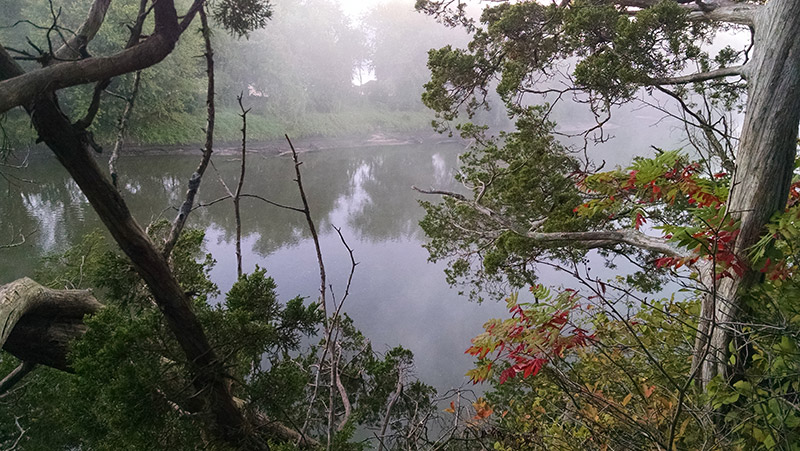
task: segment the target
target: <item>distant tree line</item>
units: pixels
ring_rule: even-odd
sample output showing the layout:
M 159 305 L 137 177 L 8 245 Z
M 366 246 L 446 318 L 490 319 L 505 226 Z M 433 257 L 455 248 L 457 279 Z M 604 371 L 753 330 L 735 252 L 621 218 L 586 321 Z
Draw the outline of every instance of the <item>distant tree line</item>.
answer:
M 244 33 L 218 31 L 212 36 L 215 52 L 219 116 L 217 134 L 223 139 L 235 140 L 238 133 L 237 95 L 243 93 L 252 110 L 251 136 L 255 139 L 281 137 L 283 133 L 324 136 L 427 128 L 430 118 L 420 99 L 423 84 L 430 78 L 426 63 L 429 49 L 468 38 L 463 32 L 442 27 L 433 20 L 414 11 L 412 4 L 399 1 L 378 5 L 360 18 L 348 17 L 335 0 L 303 0 L 272 5 L 272 13 L 264 28 Z M 132 142 L 165 144 L 194 142 L 204 124 L 205 70 L 202 54 L 202 35 L 190 29 L 182 38 L 177 47 L 162 64 L 143 70 L 129 126 L 129 138 Z M 29 60 L 21 62 L 34 67 L 40 55 L 81 23 L 90 2 L 83 0 L 54 3 L 52 10 L 29 0 L 8 0 L 3 3 L 4 18 L 0 22 L 0 39 L 14 55 Z M 106 24 L 84 50 L 87 55 L 104 55 L 120 49 L 137 14 L 137 2 L 111 2 Z M 117 100 L 104 102 L 91 127 L 94 133 L 106 137 L 113 136 L 125 104 L 133 89 L 135 73 L 115 78 L 106 89 Z M 85 111 L 92 98 L 93 86 L 79 86 L 63 91 L 69 112 Z M 7 135 L 21 143 L 33 137 L 24 115 L 10 114 L 3 124 Z

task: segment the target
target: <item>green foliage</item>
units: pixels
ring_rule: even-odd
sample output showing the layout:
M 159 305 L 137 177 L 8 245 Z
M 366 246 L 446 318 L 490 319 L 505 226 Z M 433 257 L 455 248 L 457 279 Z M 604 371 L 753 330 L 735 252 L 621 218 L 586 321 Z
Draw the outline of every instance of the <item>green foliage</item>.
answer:
M 106 450 L 125 449 L 194 449 L 208 446 L 201 431 L 207 429 L 205 406 L 197 404 L 184 355 L 144 285 L 127 260 L 111 249 L 102 234 L 94 233 L 62 254 L 47 257 L 37 277 L 56 288 L 92 288 L 105 307 L 91 318 L 86 318 L 87 332 L 74 343 L 69 357 L 73 375 L 41 367 L 3 397 L 5 407 L 0 414 L 0 433 L 5 437 L 17 437 L 16 419 L 25 431 L 19 449 L 53 449 L 74 448 Z M 318 305 L 297 297 L 284 303 L 277 298 L 275 281 L 261 267 L 241 276 L 224 297 L 214 300 L 220 293 L 207 276 L 215 260 L 203 252 L 203 232 L 187 229 L 173 249 L 170 262 L 184 289 L 192 295 L 196 312 L 215 351 L 224 358 L 235 396 L 246 401 L 247 411 L 297 427 L 307 423 L 307 434 L 324 442 L 328 432 L 327 358 L 320 363 L 320 354 L 328 349 L 325 335 L 317 346 L 304 345 L 316 334 L 322 319 Z M 387 403 L 394 398 L 386 442 L 405 448 L 425 440 L 423 424 L 437 412 L 432 400 L 436 391 L 413 377 L 413 353 L 398 346 L 379 356 L 346 314 L 336 319 L 335 345 L 338 376 L 349 398 L 352 414 L 344 423 L 341 399 L 336 391 L 333 408 L 335 421 L 332 450 L 364 450 L 369 444 L 353 440 L 356 432 L 365 428 L 380 429 L 386 419 Z M 163 221 L 148 228 L 156 241 L 169 231 L 169 224 Z M 5 354 L 0 357 L 0 370 L 9 371 L 20 362 Z M 273 449 L 295 449 L 292 443 L 274 443 Z
M 746 450 L 797 449 L 800 422 L 796 405 L 800 359 L 797 306 L 786 297 L 785 285 L 764 283 L 750 295 L 750 307 L 759 306 L 750 325 L 742 329 L 732 345 L 731 363 L 742 367 L 735 380 L 726 382 L 719 375 L 702 390 L 698 389 L 689 366 L 695 327 L 693 321 L 699 310 L 699 299 L 646 301 L 636 306 L 623 306 L 600 297 L 587 299 L 579 314 L 568 316 L 568 327 L 587 327 L 593 332 L 587 346 L 567 348 L 554 352 L 550 342 L 542 343 L 553 317 L 522 314 L 506 320 L 492 320 L 486 324 L 487 332 L 474 340 L 472 349 L 481 358 L 471 375 L 492 381 L 493 389 L 486 395 L 497 416 L 493 417 L 498 449 L 585 449 L 587 439 L 593 449 L 648 449 L 672 443 L 675 449 L 700 449 L 710 444 L 719 449 Z M 546 363 L 528 377 L 504 378 L 509 372 L 519 373 L 520 356 L 532 358 L 547 350 Z M 514 348 L 517 343 L 530 343 L 533 338 L 537 346 Z M 516 358 L 509 358 L 509 349 L 518 349 Z M 558 308 L 533 304 L 543 310 Z M 522 332 L 517 332 L 516 325 L 523 325 Z
M 272 14 L 271 6 L 269 1 L 261 0 L 218 0 L 213 2 L 213 17 L 218 22 L 228 31 L 239 38 L 246 37 L 248 33 L 264 27 Z
M 639 306 L 636 314 L 621 316 L 613 307 L 597 308 L 600 302 L 586 302 L 578 315 L 570 316 L 567 324 L 574 328 L 577 322 L 594 331 L 586 346 L 575 346 L 550 355 L 548 361 L 535 376 L 510 378 L 499 384 L 499 370 L 494 374 L 493 390 L 486 395 L 495 412 L 501 413 L 495 419 L 498 430 L 496 449 L 605 449 L 648 449 L 666 446 L 671 434 L 677 449 L 693 449 L 708 437 L 703 425 L 694 421 L 684 422 L 689 416 L 676 410 L 680 388 L 686 388 L 686 378 L 678 375 L 687 374 L 693 328 L 683 324 L 679 317 L 697 308 L 696 301 L 682 302 L 667 299 Z M 553 320 L 548 316 L 532 320 L 526 330 L 534 333 L 542 325 Z M 690 399 L 683 401 L 697 408 L 702 404 Z M 677 414 L 681 428 L 673 429 L 673 422 Z M 695 395 L 690 385 L 689 392 Z
M 340 430 L 335 437 L 336 449 L 347 450 L 365 449 L 366 443 L 352 442 L 352 435 L 357 428 L 379 430 L 386 419 L 387 404 L 394 399 L 387 436 L 383 438 L 385 444 L 400 448 L 416 445 L 423 431 L 419 429 L 419 424 L 424 424 L 437 413 L 433 401 L 435 389 L 413 378 L 413 353 L 399 346 L 391 349 L 381 356 L 375 352 L 367 338 L 355 328 L 352 319 L 345 314 L 337 319 L 337 345 L 341 384 L 345 389 L 352 407 L 352 414 L 346 423 L 336 426 Z M 309 426 L 316 436 L 326 436 L 328 409 L 326 396 L 317 398 L 310 412 Z M 293 410 L 286 409 L 276 417 L 291 423 L 302 423 L 305 419 L 307 405 L 300 404 L 301 408 Z M 309 367 L 317 364 L 316 356 L 325 349 L 325 337 L 312 351 L 300 366 Z M 329 367 L 327 361 L 320 374 L 323 379 L 329 376 Z M 342 412 L 337 392 L 336 400 L 337 422 Z M 402 385 L 402 391 L 397 392 L 398 384 Z
M 495 412 L 500 412 L 497 449 L 539 448 L 582 449 L 588 439 L 599 449 L 620 447 L 628 449 L 666 448 L 699 449 L 710 443 L 721 449 L 795 449 L 800 422 L 796 403 L 798 386 L 795 375 L 800 368 L 800 311 L 797 306 L 797 220 L 800 209 L 800 183 L 792 186 L 788 210 L 774 217 L 763 239 L 750 251 L 749 264 L 763 273 L 762 281 L 746 294 L 748 322 L 736 325 L 729 364 L 735 369 L 732 381 L 718 376 L 701 391 L 696 383 L 697 372 L 690 367 L 701 297 L 706 295 L 704 290 L 660 300 L 636 297 L 635 291 L 650 287 L 643 278 L 619 276 L 612 282 L 578 279 L 591 294 L 579 303 L 571 289 L 554 296 L 541 286 L 532 289 L 536 303 L 518 302 L 516 294 L 509 297 L 510 318 L 488 321 L 467 352 L 480 359 L 468 374 L 475 381 L 492 380 L 495 385 L 488 397 Z M 590 198 L 574 209 L 577 216 L 600 219 L 608 225 L 638 228 L 648 219 L 678 246 L 694 251 L 689 257 L 660 257 L 649 264 L 678 271 L 683 265 L 693 266 L 701 259 L 716 263 L 716 280 L 742 274 L 745 262 L 730 251 L 738 226 L 724 213 L 729 183 L 727 173 L 704 174 L 680 152 L 660 152 L 653 158 L 639 158 L 627 169 L 591 174 L 577 183 Z
M 798 449 L 797 372 L 800 366 L 796 277 L 800 182 L 791 186 L 788 211 L 775 216 L 762 240 L 744 256 L 734 252 L 739 226 L 725 204 L 734 185 L 720 166 L 732 171 L 731 143 L 720 143 L 712 126 L 701 125 L 709 153 L 693 161 L 682 152 L 657 150 L 653 157 L 635 159 L 628 168 L 595 173 L 590 165 L 572 168 L 544 163 L 544 172 L 527 174 L 533 181 L 504 186 L 491 175 L 516 168 L 514 159 L 498 158 L 497 170 L 486 160 L 465 158 L 459 178 L 471 192 L 447 195 L 441 204 L 425 203 L 427 214 L 423 223 L 432 259 L 449 258 L 448 281 L 465 281 L 474 289 L 485 289 L 486 280 L 510 284 L 495 291 L 507 293 L 536 280 L 531 265 L 542 260 L 573 272 L 584 297 L 564 293 L 548 297 L 536 288 L 539 304 L 510 298 L 511 318 L 490 320 L 467 352 L 479 357 L 477 365 L 469 374 L 475 381 L 492 380 L 494 388 L 487 396 L 494 412 L 495 449 Z M 416 7 L 450 25 L 464 25 L 474 36 L 466 49 L 447 47 L 430 52 L 431 79 L 422 98 L 446 122 L 465 112 L 471 116 L 484 102 L 495 80 L 510 117 L 530 117 L 530 105 L 543 99 L 559 102 L 568 94 L 588 107 L 600 126 L 616 105 L 658 85 L 673 85 L 668 92 L 696 119 L 707 113 L 711 123 L 742 106 L 744 82 L 679 83 L 665 78 L 744 64 L 748 54 L 725 46 L 712 56 L 706 49 L 723 25 L 694 22 L 680 0 L 632 6 L 600 0 L 580 0 L 562 3 L 506 2 L 485 9 L 479 24 L 469 20 L 458 2 L 419 0 Z M 746 292 L 747 306 L 734 314 L 742 322 L 709 326 L 731 328 L 730 361 L 732 378 L 713 380 L 701 391 L 691 362 L 703 348 L 695 342 L 701 301 L 711 299 L 718 318 L 722 299 L 715 298 L 717 285 L 746 276 L 755 288 Z M 641 269 L 605 282 L 582 269 L 583 246 L 597 247 L 610 267 L 614 256 L 622 256 Z M 564 183 L 569 211 L 544 208 L 536 183 L 560 178 Z M 477 138 L 478 155 L 494 156 L 499 148 L 513 146 L 514 132 L 499 144 Z M 550 134 L 548 105 L 538 123 L 518 125 L 516 134 L 530 129 L 544 136 Z M 669 249 L 615 238 L 624 235 L 647 239 L 661 231 Z M 675 292 L 661 301 L 643 297 L 642 292 L 658 292 L 665 288 Z M 696 288 L 678 290 L 677 283 Z M 519 157 L 529 149 L 514 149 Z
M 39 276 L 57 288 L 98 288 L 95 292 L 105 303 L 105 308 L 86 321 L 87 333 L 74 344 L 70 359 L 75 375 L 46 370 L 30 375 L 24 389 L 9 393 L 16 407 L 4 410 L 4 424 L 13 425 L 15 415 L 28 431 L 23 442 L 26 449 L 50 449 L 79 446 L 89 449 L 159 449 L 164 447 L 183 449 L 203 446 L 203 438 L 198 432 L 205 428 L 204 406 L 195 404 L 183 354 L 145 288 L 128 261 L 110 249 L 100 234 L 90 234 L 77 246 L 47 259 Z M 181 236 L 172 253 L 173 268 L 184 289 L 193 295 L 196 311 L 217 351 L 226 357 L 231 379 L 248 382 L 237 388 L 244 400 L 264 382 L 256 376 L 275 370 L 277 374 L 269 376 L 288 387 L 304 390 L 307 379 L 296 376 L 284 381 L 288 351 L 298 351 L 302 335 L 312 335 L 321 320 L 316 304 L 305 306 L 300 298 L 282 304 L 277 300 L 274 283 L 261 268 L 243 277 L 230 291 L 223 304 L 211 305 L 211 297 L 219 293 L 207 276 L 214 260 L 202 252 L 203 232 L 189 230 Z M 161 223 L 149 228 L 157 236 L 169 231 L 169 224 Z M 262 370 L 263 360 L 274 362 L 270 370 Z M 13 359 L 3 356 L 3 367 L 13 363 Z M 281 396 L 291 396 L 292 390 L 276 391 Z
M 273 5 L 263 0 L 215 0 L 208 5 L 218 25 L 232 33 L 212 33 L 215 63 L 217 118 L 216 138 L 220 143 L 240 140 L 241 121 L 236 96 L 244 92 L 247 106 L 252 108 L 248 129 L 250 140 L 282 140 L 285 132 L 296 138 L 323 136 L 336 137 L 365 136 L 379 132 L 416 132 L 428 129 L 432 114 L 425 112 L 417 100 L 426 74 L 422 46 L 445 42 L 445 36 L 432 21 L 419 21 L 422 17 L 404 9 L 402 24 L 377 13 L 373 26 L 379 25 L 384 36 L 367 48 L 366 26 L 356 27 L 334 1 L 310 0 Z M 168 145 L 201 143 L 205 124 L 205 66 L 203 58 L 196 58 L 205 51 L 197 22 L 183 33 L 174 51 L 159 65 L 144 70 L 127 131 L 126 143 Z M 5 19 L 0 22 L 0 39 L 4 46 L 36 54 L 25 38 L 46 52 L 50 46 L 46 31 L 53 21 L 48 8 L 25 0 L 10 0 L 4 6 Z M 138 2 L 112 2 L 103 27 L 87 49 L 92 56 L 103 56 L 118 52 L 128 38 L 128 27 L 134 23 L 138 10 Z M 116 138 L 118 121 L 125 105 L 124 99 L 104 94 L 100 109 L 90 129 L 100 145 L 108 148 Z M 20 150 L 33 143 L 36 137 L 24 112 L 12 111 L 7 114 L 1 128 L 8 136 L 7 147 Z M 85 0 L 65 0 L 52 3 L 65 37 L 81 23 L 91 2 Z M 84 115 L 92 97 L 93 87 L 89 85 L 59 91 L 60 103 L 74 121 Z M 370 93 L 369 89 L 353 86 L 355 68 L 365 67 L 368 55 L 375 55 L 374 67 L 381 66 L 381 93 Z M 417 44 L 413 48 L 403 45 L 404 56 L 400 59 L 393 38 L 410 34 L 408 27 L 422 25 Z M 133 73 L 114 78 L 108 91 L 127 98 L 132 93 Z M 149 17 L 144 26 L 143 34 L 152 33 L 153 21 Z M 191 2 L 183 0 L 176 3 L 179 13 L 189 7 Z M 50 35 L 53 47 L 61 41 L 54 30 Z M 26 69 L 36 68 L 36 64 L 23 61 Z M 11 25 L 21 19 L 28 21 Z
M 714 36 L 715 28 L 687 20 L 686 10 L 676 2 L 667 0 L 633 12 L 624 10 L 609 1 L 570 1 L 569 6 L 531 2 L 503 3 L 485 8 L 478 24 L 465 18 L 462 9 L 449 10 L 450 2 L 418 1 L 417 8 L 453 25 L 466 22 L 466 29 L 472 33 L 472 39 L 465 50 L 448 46 L 429 52 L 429 63 L 432 73 L 423 98 L 426 105 L 436 111 L 443 120 L 449 121 L 465 110 L 471 115 L 478 107 L 485 105 L 486 96 L 495 79 L 500 80 L 496 88 L 510 113 L 515 114 L 528 103 L 525 96 L 551 93 L 560 99 L 563 63 L 572 59 L 573 69 L 569 83 L 576 90 L 587 94 L 580 99 L 590 104 L 593 112 L 608 112 L 611 105 L 630 100 L 641 86 L 651 86 L 655 80 L 679 74 L 696 65 L 709 69 L 712 64 L 723 66 L 741 62 L 742 54 L 727 48 L 712 58 L 699 46 Z M 696 86 L 698 91 L 718 99 L 718 105 L 733 106 L 735 93 L 741 93 L 741 83 Z
M 579 168 L 578 164 L 548 132 L 552 126 L 541 117 L 542 109 L 530 108 L 517 122 L 518 131 L 501 135 L 500 140 L 485 140 L 481 129 L 467 124 L 460 127 L 463 136 L 475 138 L 478 144 L 460 157 L 462 165 L 456 179 L 472 190 L 473 201 L 446 196 L 442 203 L 421 202 L 427 213 L 420 224 L 430 239 L 426 245 L 432 260 L 449 259 L 448 282 L 469 284 L 476 299 L 480 290 L 499 293 L 504 291 L 503 280 L 516 287 L 535 282 L 533 264 L 540 258 L 572 259 L 576 254 L 562 251 L 556 246 L 539 244 L 525 236 L 534 223 L 541 231 L 566 230 L 581 230 L 591 223 L 572 211 L 582 200 L 572 175 Z

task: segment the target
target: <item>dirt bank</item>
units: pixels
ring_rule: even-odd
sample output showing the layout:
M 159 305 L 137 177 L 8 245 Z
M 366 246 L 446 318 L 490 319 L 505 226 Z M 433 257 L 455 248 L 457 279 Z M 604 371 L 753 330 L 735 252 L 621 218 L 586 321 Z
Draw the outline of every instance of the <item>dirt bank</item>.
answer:
M 434 132 L 420 133 L 411 134 L 378 133 L 365 136 L 348 137 L 344 138 L 320 137 L 311 137 L 293 138 L 292 142 L 297 152 L 322 151 L 332 149 L 391 146 L 421 144 L 438 144 L 446 142 L 466 142 L 458 138 L 452 138 Z M 152 145 L 141 146 L 133 145 L 125 148 L 125 152 L 143 155 L 154 154 L 195 154 L 200 149 L 200 145 L 168 145 L 164 146 Z M 289 152 L 289 146 L 286 140 L 272 140 L 270 141 L 256 141 L 247 143 L 248 152 L 267 154 L 280 154 Z M 215 143 L 214 154 L 219 155 L 233 155 L 239 153 L 242 145 L 238 142 Z

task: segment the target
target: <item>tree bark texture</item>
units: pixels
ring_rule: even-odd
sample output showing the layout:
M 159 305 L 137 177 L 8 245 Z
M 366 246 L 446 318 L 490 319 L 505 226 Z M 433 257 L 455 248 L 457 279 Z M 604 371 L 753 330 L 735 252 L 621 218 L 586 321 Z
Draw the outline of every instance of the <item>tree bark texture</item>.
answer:
M 169 0 L 154 2 L 155 30 L 144 42 L 109 58 L 91 58 L 75 62 L 67 62 L 26 73 L 2 50 L 0 57 L 0 92 L 0 112 L 16 105 L 25 105 L 41 140 L 47 144 L 78 185 L 112 236 L 148 286 L 169 327 L 187 358 L 194 387 L 207 404 L 212 416 L 211 426 L 213 434 L 222 441 L 235 446 L 262 449 L 267 446 L 245 445 L 253 435 L 242 412 L 235 402 L 230 389 L 230 381 L 223 364 L 211 347 L 203 329 L 192 309 L 191 301 L 175 278 L 167 260 L 131 215 L 123 199 L 101 170 L 89 150 L 85 131 L 73 127 L 69 120 L 59 109 L 53 91 L 66 86 L 102 79 L 148 67 L 160 61 L 172 51 L 182 31 L 173 2 Z
M 82 318 L 98 311 L 103 306 L 87 290 L 55 290 L 49 289 L 28 278 L 23 278 L 0 287 L 0 347 L 23 361 L 42 364 L 65 371 L 70 371 L 67 360 L 69 342 L 81 336 L 87 330 Z
M 733 252 L 746 263 L 749 249 L 758 241 L 772 215 L 785 209 L 796 155 L 800 104 L 800 0 L 773 0 L 758 11 L 754 19 L 755 32 L 753 58 L 747 65 L 748 95 L 743 126 L 728 203 L 728 212 L 731 217 L 740 221 L 740 231 Z M 694 361 L 695 367 L 700 366 L 700 379 L 705 384 L 717 374 L 726 374 L 728 346 L 735 332 L 733 324 L 743 312 L 742 292 L 757 282 L 758 272 L 751 267 L 743 277 L 723 278 L 716 289 L 704 299 Z

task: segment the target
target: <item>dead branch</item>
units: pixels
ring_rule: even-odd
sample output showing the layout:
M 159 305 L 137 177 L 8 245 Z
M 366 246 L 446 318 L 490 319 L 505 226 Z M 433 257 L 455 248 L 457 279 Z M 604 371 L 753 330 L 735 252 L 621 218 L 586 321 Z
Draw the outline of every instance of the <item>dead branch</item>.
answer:
M 316 228 L 310 213 L 310 210 L 307 198 L 302 182 L 301 173 L 299 168 L 302 163 L 298 159 L 297 153 L 288 135 L 284 135 L 290 147 L 294 164 L 296 176 L 295 182 L 297 183 L 303 205 L 303 212 L 306 218 L 315 246 L 320 273 L 320 307 L 325 317 L 326 326 L 328 321 L 327 317 L 326 294 L 326 276 L 319 240 Z
M 74 60 L 82 57 L 81 52 L 85 50 L 86 46 L 94 37 L 104 21 L 106 12 L 112 0 L 95 0 L 92 4 L 88 13 L 87 17 L 75 34 L 53 53 L 53 58 L 57 61 L 61 61 Z
M 243 107 L 242 101 L 243 93 L 236 97 L 241 111 L 242 125 L 241 166 L 240 174 L 236 190 L 233 196 L 233 201 L 235 214 L 236 230 L 236 246 L 237 268 L 237 274 L 241 279 L 242 273 L 241 230 L 240 200 L 246 169 L 247 114 L 250 110 Z
M 185 198 L 174 221 L 170 233 L 164 242 L 162 252 L 165 257 L 169 256 L 183 229 L 187 219 L 192 210 L 193 204 L 203 176 L 208 166 L 213 150 L 213 137 L 215 122 L 214 68 L 213 51 L 210 39 L 210 29 L 205 11 L 200 7 L 199 12 L 204 40 L 207 78 L 207 96 L 206 100 L 207 112 L 206 137 L 202 158 L 197 168 L 190 178 Z
M 106 57 L 91 57 L 73 61 L 64 62 L 28 72 L 20 70 L 6 71 L 7 62 L 0 63 L 0 102 L 0 114 L 16 106 L 28 105 L 43 92 L 51 92 L 68 87 L 102 80 L 149 67 L 163 60 L 173 49 L 182 32 L 181 25 L 178 20 L 173 1 L 169 0 L 159 0 L 155 5 L 155 30 L 149 37 L 137 45 Z M 17 64 L 0 45 L 0 58 Z M 191 21 L 191 16 L 184 17 L 184 22 Z
M 119 120 L 117 134 L 114 146 L 108 163 L 109 171 L 114 186 L 118 188 L 118 176 L 116 168 L 116 163 L 119 159 L 119 155 L 124 139 L 125 134 L 130 116 L 133 109 L 135 99 L 138 93 L 141 77 L 141 71 L 137 71 L 134 76 L 133 87 L 131 92 L 126 101 L 125 107 Z
M 87 290 L 51 290 L 28 278 L 22 278 L 0 287 L 0 321 L 3 325 L 0 335 L 0 347 L 22 360 L 31 364 L 41 364 L 65 371 L 69 371 L 67 357 L 70 342 L 84 333 L 86 329 L 83 319 L 85 315 L 95 313 L 103 307 Z M 13 381 L 14 377 L 8 375 L 0 385 L 4 387 L 9 377 Z
M 692 83 L 705 81 L 732 76 L 736 76 L 745 77 L 747 70 L 747 65 L 742 65 L 740 66 L 724 67 L 713 70 L 680 76 L 662 78 L 650 79 L 647 84 L 654 85 L 672 85 Z
M 397 367 L 398 375 L 397 382 L 395 391 L 393 392 L 387 405 L 380 433 L 379 447 L 377 451 L 382 451 L 384 448 L 384 444 L 383 440 L 386 436 L 386 431 L 390 422 L 392 409 L 397 400 L 398 400 L 403 388 L 403 370 L 399 364 Z
M 0 396 L 3 396 L 37 366 L 35 362 L 24 361 L 0 381 Z

